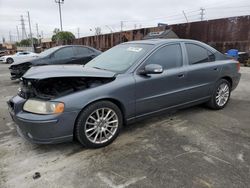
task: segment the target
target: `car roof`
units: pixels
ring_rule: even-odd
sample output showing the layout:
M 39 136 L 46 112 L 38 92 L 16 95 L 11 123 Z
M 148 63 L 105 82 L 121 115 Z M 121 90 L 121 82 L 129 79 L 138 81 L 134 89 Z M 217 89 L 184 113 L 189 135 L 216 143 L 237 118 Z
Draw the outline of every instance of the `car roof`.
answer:
M 200 41 L 188 39 L 146 39 L 148 40 L 144 40 L 130 41 L 125 43 L 134 43 L 149 44 L 156 45 L 161 44 L 175 42 L 190 42 L 201 43 Z
M 197 44 L 207 48 L 211 50 L 212 51 L 216 51 L 215 49 L 208 45 L 202 42 L 196 40 L 188 39 L 146 39 L 148 40 L 143 40 L 131 41 L 123 43 L 124 44 L 147 44 L 151 45 L 158 46 L 170 43 L 179 42 L 184 42 Z

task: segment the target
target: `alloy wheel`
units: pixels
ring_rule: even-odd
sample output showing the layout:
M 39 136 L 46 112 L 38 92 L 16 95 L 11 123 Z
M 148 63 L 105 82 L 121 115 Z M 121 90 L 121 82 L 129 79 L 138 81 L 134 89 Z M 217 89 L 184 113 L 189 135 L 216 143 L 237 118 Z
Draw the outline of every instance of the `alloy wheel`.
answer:
M 84 127 L 85 134 L 88 140 L 93 143 L 96 144 L 104 143 L 110 140 L 115 134 L 118 128 L 119 120 L 118 122 L 118 117 L 115 111 L 109 108 L 99 108 L 89 115 L 85 123 L 85 129 Z
M 225 105 L 227 102 L 229 98 L 230 93 L 228 84 L 224 83 L 222 83 L 222 85 L 221 83 L 217 89 L 216 94 L 216 104 L 221 107 Z

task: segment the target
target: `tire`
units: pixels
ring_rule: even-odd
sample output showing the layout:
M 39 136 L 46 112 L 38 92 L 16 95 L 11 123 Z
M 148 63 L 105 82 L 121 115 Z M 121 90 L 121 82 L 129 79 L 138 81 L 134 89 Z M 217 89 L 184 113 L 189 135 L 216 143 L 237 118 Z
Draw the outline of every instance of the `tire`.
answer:
M 123 117 L 120 109 L 113 103 L 109 101 L 98 101 L 86 107 L 80 114 L 76 122 L 75 129 L 75 135 L 78 141 L 83 145 L 88 148 L 98 148 L 106 146 L 113 142 L 118 136 L 120 131 L 123 124 Z
M 207 106 L 211 108 L 211 109 L 218 110 L 222 109 L 226 106 L 230 99 L 231 91 L 231 85 L 227 80 L 223 79 L 220 80 L 216 82 L 214 90 L 211 98 L 209 102 L 208 100 Z M 220 93 L 219 92 L 223 93 L 224 92 L 224 95 L 223 95 L 220 95 Z M 222 99 L 220 100 L 219 99 L 220 97 L 218 96 L 221 96 L 221 98 Z M 225 97 L 224 99 L 222 96 L 223 96 Z M 224 90 L 223 89 L 223 88 L 226 89 Z M 221 90 L 223 90 L 222 92 Z M 222 101 L 220 102 L 218 101 Z
M 6 61 L 6 63 L 11 64 L 15 61 L 11 58 L 7 58 Z

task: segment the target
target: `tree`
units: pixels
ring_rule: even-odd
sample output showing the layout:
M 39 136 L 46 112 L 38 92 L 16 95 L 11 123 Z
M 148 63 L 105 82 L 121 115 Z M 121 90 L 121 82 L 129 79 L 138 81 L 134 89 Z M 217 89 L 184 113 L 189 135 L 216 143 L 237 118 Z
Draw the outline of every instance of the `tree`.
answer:
M 31 39 L 25 39 L 21 40 L 21 41 L 16 43 L 17 46 L 31 46 Z M 33 37 L 33 42 L 34 44 L 38 44 L 38 39 L 34 38 Z
M 74 34 L 70 32 L 66 31 L 58 31 L 56 28 L 54 31 L 54 35 L 52 37 L 52 41 L 59 43 L 67 44 L 72 43 L 72 42 L 75 38 Z

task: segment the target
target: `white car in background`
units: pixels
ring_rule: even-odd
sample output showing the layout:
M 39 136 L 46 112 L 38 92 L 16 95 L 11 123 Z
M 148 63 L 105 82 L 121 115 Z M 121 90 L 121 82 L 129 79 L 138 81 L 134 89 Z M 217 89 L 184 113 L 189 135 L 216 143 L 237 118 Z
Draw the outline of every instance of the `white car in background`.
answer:
M 2 62 L 10 64 L 17 61 L 22 60 L 28 59 L 34 57 L 34 58 L 39 56 L 37 55 L 39 54 L 27 51 L 21 51 L 23 52 L 18 52 L 13 55 L 8 55 L 0 57 L 0 62 Z

